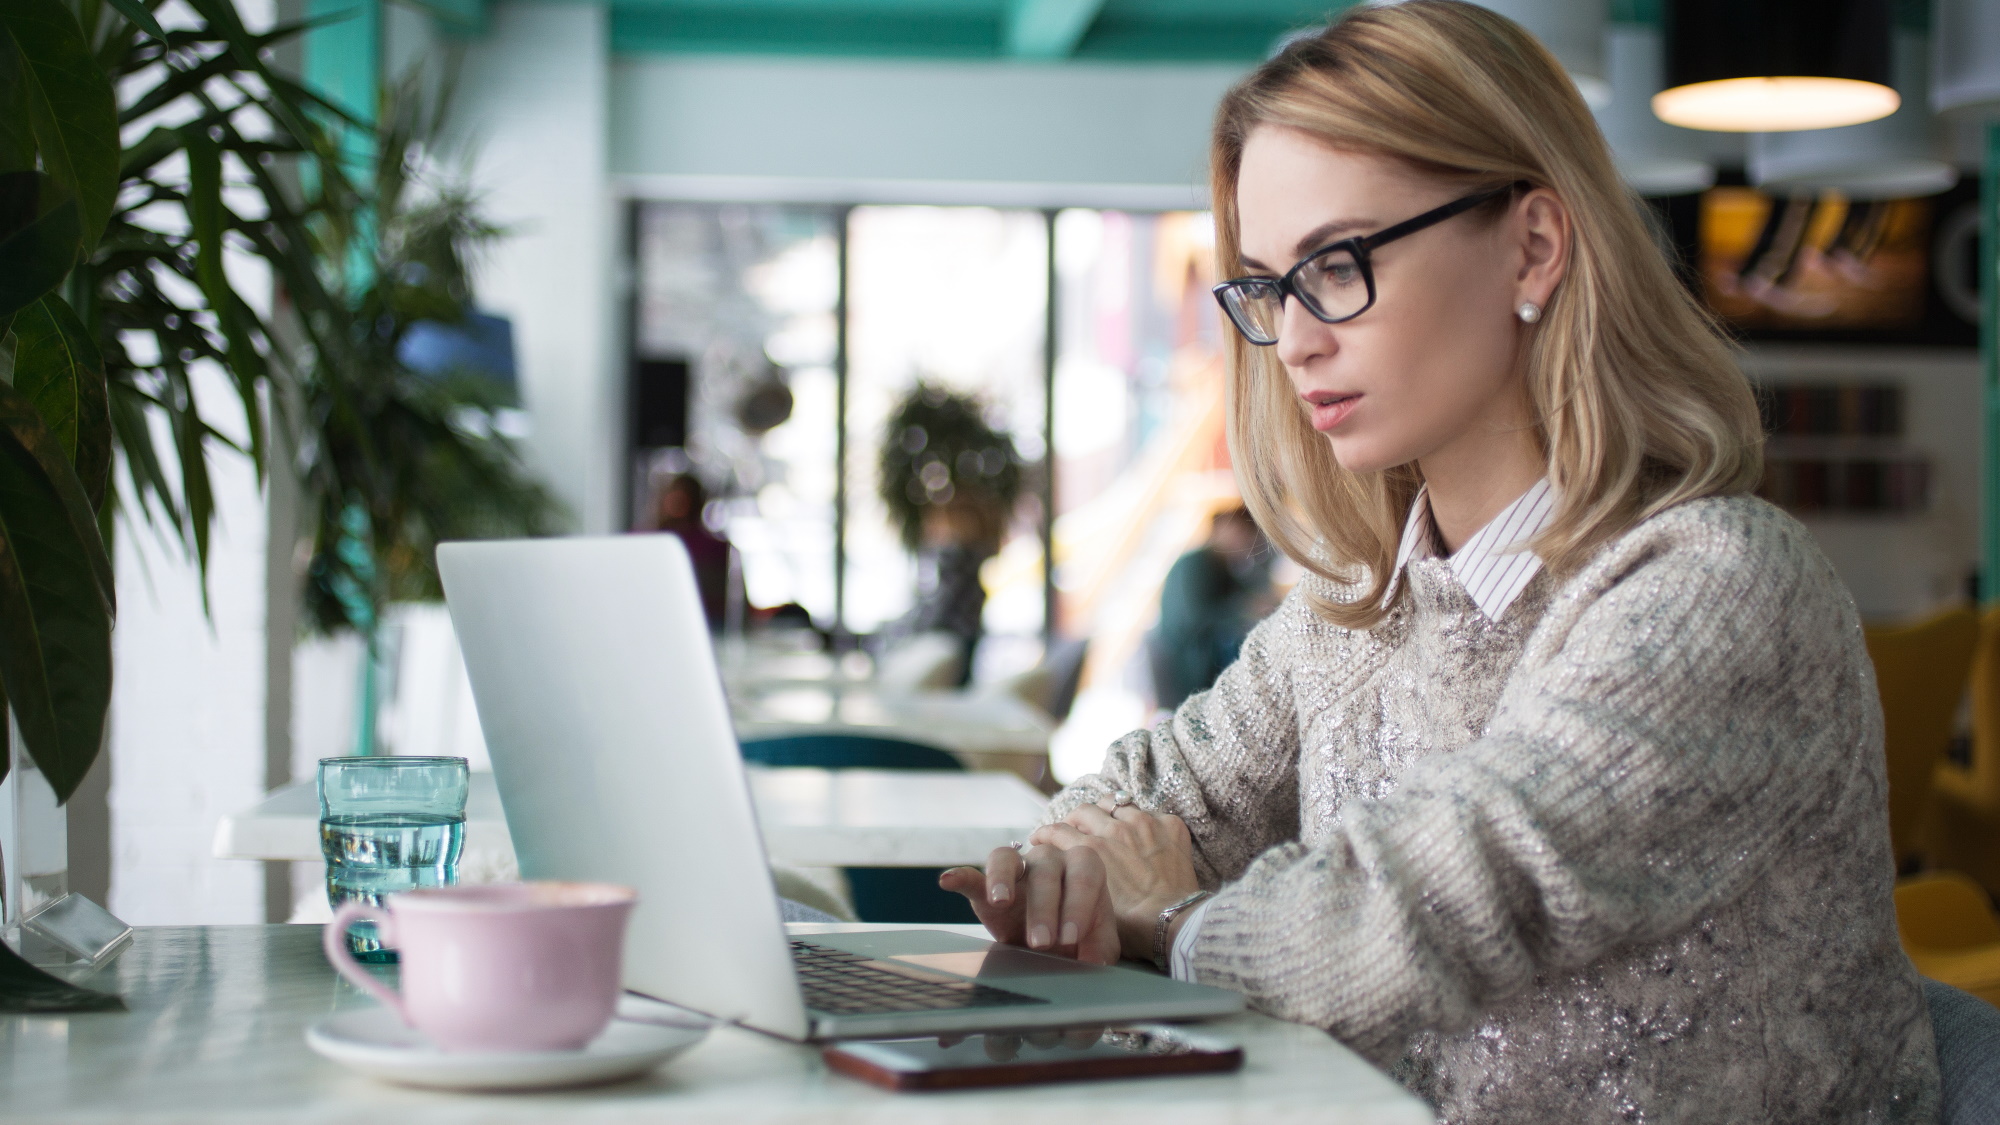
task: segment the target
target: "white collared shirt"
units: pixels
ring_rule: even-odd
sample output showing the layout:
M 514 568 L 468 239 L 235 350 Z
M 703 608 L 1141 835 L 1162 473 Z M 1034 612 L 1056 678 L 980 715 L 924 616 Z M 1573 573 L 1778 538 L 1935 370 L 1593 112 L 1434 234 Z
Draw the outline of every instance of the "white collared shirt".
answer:
M 1555 493 L 1549 482 L 1543 478 L 1500 512 L 1449 558 L 1450 569 L 1487 619 L 1496 623 L 1541 569 L 1544 562 L 1524 545 L 1548 526 L 1555 514 Z M 1435 557 L 1438 543 L 1425 488 L 1417 494 L 1409 511 L 1384 604 L 1394 595 L 1406 564 L 1412 559 Z M 1179 980 L 1193 981 L 1192 954 L 1211 899 L 1193 909 L 1174 938 L 1169 961 L 1171 975 Z
M 1449 557 L 1450 567 L 1464 589 L 1488 619 L 1497 622 L 1542 567 L 1542 560 L 1526 549 L 1526 543 L 1547 527 L 1554 517 L 1556 495 L 1548 480 L 1543 478 L 1512 502 Z M 1406 565 L 1411 559 L 1432 557 L 1437 553 L 1435 531 L 1426 489 L 1422 489 L 1411 505 L 1395 564 L 1395 572 L 1385 597 L 1392 597 Z

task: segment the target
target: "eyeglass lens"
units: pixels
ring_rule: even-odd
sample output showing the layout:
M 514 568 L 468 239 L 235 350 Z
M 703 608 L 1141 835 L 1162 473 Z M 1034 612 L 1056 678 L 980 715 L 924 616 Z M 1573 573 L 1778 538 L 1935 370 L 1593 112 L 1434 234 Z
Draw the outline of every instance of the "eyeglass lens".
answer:
M 1361 267 L 1352 252 L 1344 247 L 1327 250 L 1305 262 L 1291 275 L 1293 289 L 1323 321 L 1340 321 L 1359 314 L 1369 303 L 1368 287 Z M 1232 286 L 1225 291 L 1225 305 L 1244 334 L 1259 343 L 1275 343 L 1283 316 L 1284 295 L 1277 281 Z

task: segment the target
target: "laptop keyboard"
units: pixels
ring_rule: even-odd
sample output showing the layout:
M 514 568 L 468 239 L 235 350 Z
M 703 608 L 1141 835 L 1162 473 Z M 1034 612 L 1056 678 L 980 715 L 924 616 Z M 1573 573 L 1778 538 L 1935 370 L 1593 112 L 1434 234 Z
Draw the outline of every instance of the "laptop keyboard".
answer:
M 902 966 L 802 941 L 790 942 L 796 970 L 808 1008 L 837 1015 L 989 1008 L 1048 1003 L 1045 1000 L 910 966 Z

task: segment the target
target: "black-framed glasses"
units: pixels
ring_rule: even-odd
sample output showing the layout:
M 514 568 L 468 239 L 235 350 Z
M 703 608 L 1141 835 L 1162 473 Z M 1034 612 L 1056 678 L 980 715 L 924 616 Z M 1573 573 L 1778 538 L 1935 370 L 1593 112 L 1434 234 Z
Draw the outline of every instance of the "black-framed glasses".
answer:
M 1343 239 L 1310 253 L 1281 278 L 1247 277 L 1225 281 L 1211 290 L 1232 322 L 1247 341 L 1258 346 L 1276 345 L 1286 296 L 1295 297 L 1314 317 L 1330 325 L 1352 320 L 1376 302 L 1376 287 L 1369 255 L 1376 249 L 1477 207 L 1504 194 L 1529 186 L 1525 180 L 1517 182 L 1468 195 L 1368 236 Z

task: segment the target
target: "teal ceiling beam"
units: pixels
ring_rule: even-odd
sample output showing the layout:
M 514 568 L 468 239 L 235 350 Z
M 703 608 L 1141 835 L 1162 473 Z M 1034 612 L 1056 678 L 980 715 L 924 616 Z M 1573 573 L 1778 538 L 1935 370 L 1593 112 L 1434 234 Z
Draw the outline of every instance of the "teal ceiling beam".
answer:
M 775 13 L 694 8 L 614 6 L 610 13 L 611 46 L 615 53 L 744 54 L 912 58 L 991 58 L 1000 55 L 1001 21 L 990 16 L 981 19 L 913 12 L 900 13 L 828 10 Z
M 1004 41 L 1007 55 L 1032 59 L 1063 59 L 1072 55 L 1102 8 L 1104 0 L 1009 0 Z
M 473 33 L 484 32 L 486 25 L 486 0 L 406 0 L 410 5 L 431 15 L 443 29 L 456 33 Z

